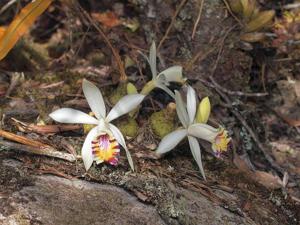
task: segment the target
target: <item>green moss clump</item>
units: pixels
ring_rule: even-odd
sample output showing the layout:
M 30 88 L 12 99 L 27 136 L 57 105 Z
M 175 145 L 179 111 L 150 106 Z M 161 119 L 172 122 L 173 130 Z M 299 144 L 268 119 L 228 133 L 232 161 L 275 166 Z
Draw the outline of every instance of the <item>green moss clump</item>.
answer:
M 120 130 L 123 135 L 129 137 L 135 137 L 137 135 L 138 129 L 138 125 L 135 119 L 131 118 L 132 117 L 127 117 L 127 118 L 123 120 L 117 121 L 117 126 Z
M 156 135 L 162 139 L 165 136 L 174 130 L 175 128 L 174 124 L 176 112 L 176 107 L 174 103 L 170 103 L 167 107 L 167 108 L 162 110 L 158 112 L 153 113 L 150 118 L 150 125 L 153 132 Z
M 127 94 L 127 83 L 119 83 L 118 87 L 112 91 L 111 95 L 109 96 L 109 100 L 112 105 L 115 105 L 121 98 Z

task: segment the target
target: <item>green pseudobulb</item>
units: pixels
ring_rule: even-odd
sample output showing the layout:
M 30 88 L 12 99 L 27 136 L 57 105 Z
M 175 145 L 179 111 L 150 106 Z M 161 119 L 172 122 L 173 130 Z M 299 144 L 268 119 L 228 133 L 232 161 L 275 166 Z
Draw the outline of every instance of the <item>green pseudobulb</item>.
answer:
M 135 137 L 137 135 L 138 129 L 138 125 L 135 119 L 131 118 L 132 117 L 128 117 L 122 120 L 118 121 L 117 121 L 116 125 L 120 130 L 123 135 L 123 136 L 130 137 Z
M 165 136 L 174 130 L 175 128 L 174 124 L 176 112 L 176 107 L 174 103 L 169 103 L 167 107 L 167 108 L 164 109 L 158 112 L 153 113 L 150 118 L 150 125 L 153 132 L 156 135 L 162 139 Z
M 117 88 L 112 91 L 110 96 L 109 97 L 109 102 L 113 105 L 114 105 L 123 97 L 127 94 L 127 83 L 120 82 Z

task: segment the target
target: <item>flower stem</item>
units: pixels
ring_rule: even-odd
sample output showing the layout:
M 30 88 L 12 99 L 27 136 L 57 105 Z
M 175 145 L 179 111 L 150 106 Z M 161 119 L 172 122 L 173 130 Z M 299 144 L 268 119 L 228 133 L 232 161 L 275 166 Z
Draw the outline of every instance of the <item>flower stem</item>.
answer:
M 147 95 L 156 87 L 155 82 L 156 81 L 152 80 L 148 82 L 147 82 L 141 91 L 141 94 L 146 95 Z

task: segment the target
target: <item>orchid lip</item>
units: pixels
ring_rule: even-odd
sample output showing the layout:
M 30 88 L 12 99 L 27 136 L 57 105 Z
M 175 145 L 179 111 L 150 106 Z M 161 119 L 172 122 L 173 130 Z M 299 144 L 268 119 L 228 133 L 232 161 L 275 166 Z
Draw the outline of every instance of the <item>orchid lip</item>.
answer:
M 119 155 L 120 149 L 119 145 L 116 140 L 113 136 L 106 133 L 107 134 L 102 134 L 97 136 L 92 140 L 91 145 L 94 158 L 97 164 L 104 162 L 106 162 L 112 165 L 117 165 L 119 160 Z

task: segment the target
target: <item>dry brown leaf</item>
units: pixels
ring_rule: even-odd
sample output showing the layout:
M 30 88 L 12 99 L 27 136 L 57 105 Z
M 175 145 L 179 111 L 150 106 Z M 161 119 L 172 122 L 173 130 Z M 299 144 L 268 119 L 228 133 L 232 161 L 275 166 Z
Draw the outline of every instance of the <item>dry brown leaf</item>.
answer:
M 240 171 L 244 172 L 247 176 L 253 180 L 269 189 L 277 189 L 283 187 L 283 183 L 279 177 L 263 171 L 255 171 L 255 169 L 250 161 L 247 156 L 240 156 L 237 154 L 235 154 L 234 159 L 234 163 L 238 168 Z
M 252 175 L 252 177 L 254 180 L 267 188 L 272 189 L 278 189 L 282 187 L 283 187 L 283 183 L 279 177 L 263 171 L 255 171 Z
M 276 110 L 277 115 L 288 124 L 291 126 L 297 127 L 300 126 L 300 120 L 290 118 L 277 111 Z
M 108 11 L 107 12 L 101 13 L 94 13 L 92 14 L 93 18 L 94 18 L 107 27 L 111 28 L 117 26 L 121 24 L 121 21 L 114 12 Z

